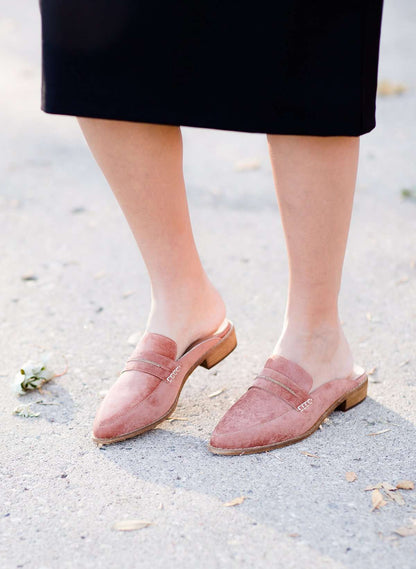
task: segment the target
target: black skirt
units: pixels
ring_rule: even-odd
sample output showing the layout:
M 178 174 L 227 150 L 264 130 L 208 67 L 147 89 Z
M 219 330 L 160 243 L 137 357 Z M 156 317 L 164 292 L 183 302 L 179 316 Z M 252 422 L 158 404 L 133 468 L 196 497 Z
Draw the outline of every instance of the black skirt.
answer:
M 41 109 L 46 113 L 262 133 L 331 136 L 358 136 L 375 128 L 376 93 L 383 0 L 280 0 L 255 2 L 243 0 L 69 0 L 39 0 L 42 25 L 42 66 Z

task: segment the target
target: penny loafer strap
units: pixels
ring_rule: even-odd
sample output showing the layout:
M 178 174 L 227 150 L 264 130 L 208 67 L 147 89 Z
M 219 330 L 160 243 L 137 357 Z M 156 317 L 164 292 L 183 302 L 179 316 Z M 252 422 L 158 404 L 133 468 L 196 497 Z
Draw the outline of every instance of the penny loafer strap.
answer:
M 265 367 L 260 374 L 257 375 L 252 387 L 256 387 L 264 390 L 282 399 L 295 409 L 301 412 L 312 403 L 312 399 L 307 392 L 303 389 L 295 382 L 286 376 L 270 368 Z
M 171 383 L 181 368 L 181 364 L 178 362 L 155 352 L 147 351 L 135 354 L 135 357 L 129 359 L 121 373 L 128 371 L 141 371 L 149 374 L 163 381 Z

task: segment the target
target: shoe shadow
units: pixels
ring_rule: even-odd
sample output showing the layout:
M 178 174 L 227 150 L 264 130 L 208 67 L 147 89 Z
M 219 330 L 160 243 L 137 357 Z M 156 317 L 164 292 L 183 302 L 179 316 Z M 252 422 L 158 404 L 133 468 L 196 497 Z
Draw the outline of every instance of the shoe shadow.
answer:
M 16 399 L 16 406 L 30 404 L 30 410 L 39 414 L 38 420 L 43 420 L 50 423 L 65 424 L 69 424 L 74 420 L 76 412 L 76 406 L 74 400 L 69 392 L 65 387 L 51 382 L 40 390 L 29 392 L 23 397 Z M 24 421 L 25 418 L 15 417 Z
M 399 415 L 368 398 L 347 413 L 333 412 L 326 423 L 312 435 L 299 443 L 264 453 L 240 456 L 216 456 L 207 450 L 207 441 L 187 434 L 186 427 L 181 426 L 182 432 L 170 432 L 160 427 L 133 439 L 99 448 L 107 459 L 138 479 L 169 487 L 198 493 L 216 498 L 223 503 L 240 496 L 248 498 L 238 508 L 238 512 L 287 535 L 291 533 L 299 534 L 301 540 L 320 552 L 351 567 L 359 565 L 366 551 L 370 553 L 372 563 L 385 563 L 385 556 L 391 557 L 393 543 L 396 566 L 408 567 L 409 560 L 414 558 L 414 538 L 401 538 L 392 532 L 407 523 L 410 516 L 416 517 L 416 491 L 400 491 L 405 501 L 404 506 L 390 500 L 382 508 L 372 511 L 371 491 L 365 491 L 366 487 L 385 481 L 394 484 L 403 479 L 413 479 L 416 471 L 416 456 L 414 452 L 415 426 Z M 354 482 L 347 482 L 346 472 L 356 472 L 357 478 Z

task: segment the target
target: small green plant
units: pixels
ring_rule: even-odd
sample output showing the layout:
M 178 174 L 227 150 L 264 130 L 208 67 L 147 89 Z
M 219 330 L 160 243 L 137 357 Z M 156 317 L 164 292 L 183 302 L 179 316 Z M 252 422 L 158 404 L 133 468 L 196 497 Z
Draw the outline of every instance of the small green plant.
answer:
M 401 195 L 403 198 L 410 199 L 415 199 L 416 201 L 416 188 L 403 188 L 401 191 Z
M 17 373 L 14 379 L 14 389 L 17 395 L 22 395 L 31 390 L 38 389 L 40 386 L 49 381 L 56 376 L 53 370 L 48 368 L 47 361 L 53 353 L 49 352 L 41 355 L 39 361 L 28 360 Z

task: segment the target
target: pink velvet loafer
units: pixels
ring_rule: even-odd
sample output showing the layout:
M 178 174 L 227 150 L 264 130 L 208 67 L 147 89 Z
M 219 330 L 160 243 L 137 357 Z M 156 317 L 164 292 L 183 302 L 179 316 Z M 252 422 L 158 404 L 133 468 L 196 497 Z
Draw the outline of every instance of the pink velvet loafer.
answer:
M 236 455 L 263 452 L 295 443 L 307 437 L 317 430 L 322 421 L 336 409 L 346 411 L 365 399 L 367 394 L 368 376 L 362 367 L 355 365 L 353 371 L 348 377 L 331 380 L 312 390 L 313 380 L 310 374 L 298 364 L 283 357 L 273 355 L 268 358 L 263 369 L 243 396 L 227 411 L 214 430 L 210 441 L 209 450 L 215 454 Z
M 168 417 L 175 409 L 182 389 L 188 377 L 198 365 L 210 369 L 234 350 L 237 344 L 234 324 L 226 318 L 216 332 L 192 342 L 177 360 L 177 345 L 174 340 L 162 334 L 147 332 L 143 335 L 127 362 L 125 367 L 100 404 L 94 420 L 92 438 L 95 442 L 105 444 L 124 440 L 140 434 L 154 427 Z M 132 370 L 136 373 L 123 373 Z

